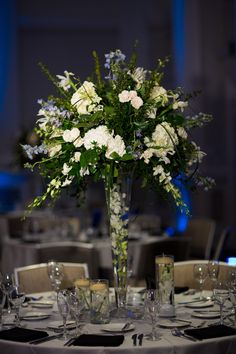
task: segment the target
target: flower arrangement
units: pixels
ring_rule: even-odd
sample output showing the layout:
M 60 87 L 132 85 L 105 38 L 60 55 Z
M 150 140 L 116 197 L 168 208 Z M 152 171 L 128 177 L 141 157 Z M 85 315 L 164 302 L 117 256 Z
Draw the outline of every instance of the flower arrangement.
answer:
M 119 50 L 105 54 L 105 67 L 106 75 L 103 79 L 100 61 L 96 52 L 92 52 L 95 62 L 95 71 L 93 75 L 83 82 L 71 72 L 64 71 L 64 75 L 52 76 L 46 68 L 42 66 L 44 71 L 56 87 L 59 95 L 49 97 L 46 101 L 41 98 L 38 102 L 40 106 L 35 131 L 41 141 L 37 146 L 23 145 L 24 150 L 31 162 L 25 165 L 32 170 L 38 165 L 40 173 L 48 180 L 46 191 L 40 196 L 36 197 L 29 207 L 32 208 L 41 206 L 47 199 L 56 200 L 63 189 L 75 186 L 78 194 L 84 189 L 91 178 L 96 181 L 104 179 L 111 167 L 114 174 L 121 165 L 128 170 L 134 165 L 137 177 L 142 178 L 143 186 L 150 186 L 171 194 L 178 206 L 185 207 L 181 197 L 181 193 L 174 181 L 176 178 L 188 184 L 191 179 L 191 186 L 202 184 L 208 187 L 211 180 L 199 174 L 199 164 L 205 154 L 190 137 L 189 131 L 194 127 L 198 127 L 211 120 L 211 115 L 200 113 L 192 117 L 185 116 L 184 112 L 193 96 L 184 94 L 181 88 L 170 90 L 163 87 L 161 83 L 165 61 L 158 60 L 157 68 L 151 71 L 137 66 L 137 57 L 135 52 L 127 62 L 125 55 Z

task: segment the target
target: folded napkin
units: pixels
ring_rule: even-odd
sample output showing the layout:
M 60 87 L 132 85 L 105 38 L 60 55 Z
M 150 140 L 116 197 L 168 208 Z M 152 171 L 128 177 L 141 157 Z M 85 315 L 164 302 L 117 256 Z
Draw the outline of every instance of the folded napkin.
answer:
M 113 347 L 119 346 L 123 343 L 124 339 L 124 335 L 98 335 L 88 334 L 84 334 L 75 339 L 71 345 L 76 346 L 94 346 Z
M 194 329 L 187 329 L 183 332 L 195 338 L 200 340 L 205 339 L 221 337 L 233 335 L 236 335 L 236 329 L 223 325 L 215 325 L 217 326 L 212 326 L 204 328 Z
M 0 334 L 0 339 L 8 340 L 12 341 L 21 342 L 28 342 L 34 340 L 43 338 L 48 336 L 48 333 L 43 331 L 33 330 L 19 327 L 15 327 L 10 329 L 1 331 Z
M 175 294 L 179 294 L 189 290 L 189 287 L 185 286 L 183 287 L 179 287 L 175 286 L 174 290 Z

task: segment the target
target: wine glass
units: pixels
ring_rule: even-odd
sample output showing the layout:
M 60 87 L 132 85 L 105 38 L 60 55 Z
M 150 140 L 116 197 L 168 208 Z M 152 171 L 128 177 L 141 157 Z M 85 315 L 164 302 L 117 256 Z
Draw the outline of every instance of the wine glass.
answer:
M 0 330 L 2 330 L 2 318 L 3 308 L 5 304 L 6 299 L 6 295 L 0 287 Z
M 64 268 L 63 264 L 52 260 L 47 263 L 47 270 L 49 278 L 50 279 L 53 290 L 57 293 L 59 292 L 62 281 L 64 277 Z
M 21 286 L 20 285 L 16 285 L 14 284 L 11 289 L 10 294 L 10 302 L 12 303 L 13 307 L 15 310 L 15 320 L 16 326 L 20 327 L 21 326 L 20 319 L 20 308 L 23 303 L 25 299 L 25 294 L 23 291 Z
M 208 274 L 210 279 L 212 283 L 212 288 L 213 290 L 214 286 L 218 280 L 219 272 L 219 261 L 215 260 L 209 260 L 208 265 Z
M 193 269 L 193 274 L 195 279 L 199 284 L 199 299 L 202 300 L 204 299 L 203 294 L 203 286 L 208 274 L 208 268 L 207 264 L 201 263 L 195 263 Z
M 63 338 L 66 340 L 68 337 L 68 335 L 66 323 L 69 312 L 69 305 L 67 297 L 67 290 L 59 290 L 57 294 L 57 304 L 58 310 L 61 316 L 62 316 L 63 324 Z
M 223 315 L 223 308 L 225 303 L 229 296 L 229 291 L 226 283 L 221 282 L 217 282 L 214 287 L 213 289 L 213 293 L 215 302 L 219 305 L 220 309 L 220 324 L 224 324 Z
M 152 327 L 151 333 L 147 334 L 145 337 L 149 340 L 155 341 L 160 339 L 160 335 L 157 333 L 156 328 L 157 321 L 159 316 L 160 304 L 158 293 L 158 290 L 154 289 L 147 289 L 145 293 L 145 304 L 144 302 L 145 310 L 145 315 L 149 318 L 151 319 L 151 323 Z
M 74 290 L 68 291 L 67 296 L 70 312 L 72 316 L 75 320 L 76 324 L 76 335 L 80 334 L 79 327 L 79 321 L 81 313 L 85 306 L 85 304 L 84 302 L 78 294 L 75 288 Z
M 3 291 L 6 295 L 7 307 L 7 311 L 9 315 L 11 312 L 10 294 L 13 286 L 14 281 L 14 277 L 13 274 L 10 273 L 6 273 L 2 275 L 1 283 L 1 287 Z

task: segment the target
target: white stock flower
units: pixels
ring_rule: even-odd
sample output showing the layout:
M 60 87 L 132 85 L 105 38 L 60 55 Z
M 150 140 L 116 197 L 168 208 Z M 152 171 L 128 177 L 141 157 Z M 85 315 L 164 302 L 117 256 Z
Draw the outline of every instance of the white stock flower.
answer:
M 65 91 L 68 91 L 70 88 L 71 87 L 70 82 L 70 76 L 74 76 L 74 74 L 72 72 L 64 71 L 65 76 L 61 75 L 56 75 L 59 80 L 60 80 L 58 84 L 60 86 L 58 87 L 62 87 Z
M 69 177 L 71 178 L 66 178 L 64 182 L 63 182 L 61 186 L 64 187 L 65 187 L 71 184 L 73 179 L 73 177 Z
M 93 149 L 95 145 L 102 149 L 103 146 L 107 146 L 107 142 L 111 135 L 108 129 L 105 125 L 101 125 L 96 128 L 93 128 L 88 131 L 84 136 L 83 140 L 85 149 L 87 150 L 89 149 Z
M 184 139 L 187 139 L 188 135 L 187 137 L 187 133 L 186 130 L 182 127 L 178 127 L 177 130 L 179 136 Z
M 80 130 L 77 128 L 71 128 L 73 129 L 69 130 L 68 129 L 64 131 L 63 136 L 63 140 L 66 142 L 74 142 L 80 135 Z
M 185 109 L 188 105 L 188 102 L 186 101 L 175 101 L 173 104 L 173 109 L 175 110 L 180 109 L 182 113 L 184 111 L 184 107 Z
M 86 175 L 89 175 L 89 170 L 86 168 L 81 168 L 80 171 L 80 176 L 82 177 Z
M 79 152 L 75 152 L 74 156 L 74 160 L 75 162 L 79 162 L 80 161 L 81 153 Z
M 80 88 L 74 93 L 71 99 L 71 104 L 75 106 L 79 114 L 89 114 L 93 112 L 95 107 L 100 103 L 101 99 L 97 94 L 95 90 L 95 85 L 91 82 L 88 81 L 84 81 L 84 82 Z
M 121 158 L 125 153 L 126 152 L 125 148 L 125 145 L 123 140 L 121 136 L 117 135 L 113 138 L 111 135 L 107 142 L 107 150 L 105 156 L 108 158 L 112 158 L 111 156 L 114 152 L 118 154 Z
M 62 174 L 64 175 L 68 175 L 68 174 L 72 168 L 71 166 L 68 166 L 68 164 L 64 163 L 63 166 Z

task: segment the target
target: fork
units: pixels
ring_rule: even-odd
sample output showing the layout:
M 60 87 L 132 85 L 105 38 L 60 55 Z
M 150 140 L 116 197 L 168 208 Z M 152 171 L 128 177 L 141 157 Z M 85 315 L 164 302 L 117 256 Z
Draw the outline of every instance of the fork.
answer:
M 179 330 L 178 328 L 175 328 L 171 330 L 172 335 L 175 336 L 180 337 L 196 342 L 197 340 L 197 339 L 191 336 L 187 335 Z

